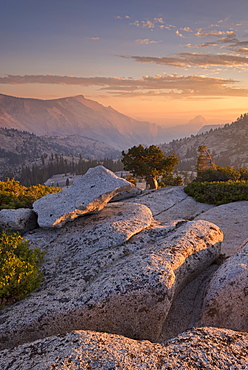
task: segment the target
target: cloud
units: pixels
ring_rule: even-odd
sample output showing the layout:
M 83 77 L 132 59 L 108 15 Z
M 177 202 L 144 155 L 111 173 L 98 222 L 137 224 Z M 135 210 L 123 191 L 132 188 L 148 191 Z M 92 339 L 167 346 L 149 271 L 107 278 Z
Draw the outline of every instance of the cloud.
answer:
M 125 17 L 126 19 L 130 19 L 130 16 L 126 15 Z
M 174 28 L 176 28 L 176 26 L 169 24 L 163 24 L 165 23 L 163 18 L 161 17 L 156 17 L 151 20 L 147 19 L 139 21 L 140 20 L 137 20 L 132 23 L 129 24 L 138 27 L 153 29 L 157 28 L 170 30 Z M 189 27 L 187 27 L 185 28 L 189 29 Z
M 48 84 L 67 85 L 96 86 L 114 96 L 126 97 L 143 96 L 158 96 L 170 98 L 206 98 L 227 97 L 231 96 L 236 97 L 248 97 L 248 89 L 242 88 L 238 88 L 234 86 L 238 81 L 229 79 L 211 78 L 204 76 L 199 76 L 193 75 L 187 76 L 183 76 L 175 74 L 163 74 L 154 76 L 143 76 L 141 79 L 109 77 L 79 77 L 69 76 L 47 75 L 26 75 L 22 76 L 14 75 L 7 75 L 4 77 L 0 77 L 0 84 L 10 84 L 14 85 L 25 84 Z
M 184 38 L 185 36 L 182 35 L 179 31 L 178 29 L 175 33 L 180 37 Z
M 210 29 L 216 27 L 221 27 L 217 24 L 211 24 L 207 27 Z
M 212 41 L 205 42 L 201 44 L 192 46 L 193 47 L 197 48 L 201 48 L 215 46 L 225 47 L 230 50 L 234 51 L 238 53 L 242 52 L 242 49 L 248 47 L 248 40 L 240 41 L 237 36 L 233 31 L 225 31 L 227 32 L 223 32 L 223 37 L 218 37 L 216 40 Z
M 145 28 L 154 28 L 155 27 L 154 23 L 149 20 L 144 21 L 140 22 L 142 23 L 142 27 Z
M 237 51 L 235 52 L 242 54 L 247 54 L 248 56 L 248 48 L 240 48 L 235 50 Z
M 248 67 L 248 57 L 245 57 L 227 54 L 218 54 L 192 53 L 180 53 L 170 57 L 160 57 L 140 56 L 122 57 L 133 60 L 140 63 L 154 63 L 160 65 L 166 65 L 180 68 L 199 67 L 213 67 L 222 66 L 235 68 L 238 67 Z
M 176 26 L 172 25 L 168 24 L 170 25 L 159 25 L 159 28 L 162 29 L 173 30 L 171 29 L 176 28 Z
M 162 40 L 157 41 L 148 39 L 139 39 L 135 40 L 137 43 L 142 44 L 147 44 L 145 45 L 151 44 L 155 44 L 163 42 Z
M 189 27 L 184 27 L 179 30 L 181 30 L 187 32 L 193 32 L 191 28 Z
M 97 37 L 92 37 L 89 39 L 94 40 L 99 40 L 101 38 Z
M 219 36 L 225 34 L 225 32 L 223 31 L 213 30 L 209 32 L 204 31 L 203 29 L 199 28 L 200 29 L 196 29 L 195 35 L 199 37 L 208 37 Z
M 220 20 L 216 23 L 221 23 L 225 22 L 231 18 L 229 17 L 224 18 L 226 19 Z
M 156 23 L 160 23 L 163 24 L 164 22 L 163 18 L 154 18 L 154 22 Z
M 116 16 L 113 18 L 118 19 L 122 19 L 122 17 L 120 16 Z
M 130 24 L 135 26 L 137 27 L 140 27 L 140 22 L 136 20 L 137 21 L 135 21 L 132 23 Z

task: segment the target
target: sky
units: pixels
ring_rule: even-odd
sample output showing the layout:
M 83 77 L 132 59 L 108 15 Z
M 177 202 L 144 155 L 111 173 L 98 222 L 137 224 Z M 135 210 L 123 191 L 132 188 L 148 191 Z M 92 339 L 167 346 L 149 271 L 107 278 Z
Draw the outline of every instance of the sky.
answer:
M 14 96 L 44 99 L 52 99 L 70 96 L 81 95 L 117 110 L 136 119 L 153 122 L 166 126 L 186 123 L 197 115 L 202 115 L 209 124 L 233 122 L 239 115 L 248 112 L 248 0 L 242 0 L 69 0 L 0 0 L 0 93 Z

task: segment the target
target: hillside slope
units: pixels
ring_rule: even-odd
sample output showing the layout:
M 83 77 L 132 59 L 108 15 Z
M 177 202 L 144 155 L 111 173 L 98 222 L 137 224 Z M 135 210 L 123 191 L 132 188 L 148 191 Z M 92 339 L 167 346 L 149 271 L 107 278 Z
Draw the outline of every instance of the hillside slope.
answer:
M 101 142 L 78 135 L 73 135 L 61 137 L 52 137 L 48 136 L 40 137 L 25 131 L 21 131 L 14 129 L 6 129 L 0 128 L 0 172 L 2 177 L 9 173 L 11 174 L 16 173 L 21 166 L 26 165 L 31 165 L 38 160 L 39 162 L 42 156 L 49 157 L 51 154 L 80 156 L 85 159 L 97 159 L 112 158 L 114 159 L 120 157 L 120 152 L 117 150 Z
M 226 124 L 223 128 L 217 128 L 208 132 L 178 140 L 174 140 L 168 144 L 161 145 L 162 150 L 166 154 L 173 152 L 179 157 L 179 164 L 178 169 L 185 170 L 194 170 L 196 165 L 197 155 L 197 150 L 199 145 L 206 145 L 209 149 L 215 163 L 220 166 L 248 167 L 248 114 L 243 114 L 236 121 L 230 124 Z

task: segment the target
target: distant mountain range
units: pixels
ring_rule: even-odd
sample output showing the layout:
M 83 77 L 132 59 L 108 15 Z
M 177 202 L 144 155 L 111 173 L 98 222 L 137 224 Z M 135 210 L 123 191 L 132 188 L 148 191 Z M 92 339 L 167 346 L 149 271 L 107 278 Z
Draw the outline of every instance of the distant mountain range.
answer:
M 58 136 L 79 135 L 96 140 L 100 141 L 115 148 L 120 150 L 128 148 L 136 144 L 152 144 L 165 135 L 165 131 L 160 126 L 146 122 L 140 122 L 122 114 L 110 107 L 105 107 L 98 103 L 80 96 L 71 97 L 52 100 L 46 100 L 19 98 L 4 95 L 0 95 L 0 127 L 13 128 L 30 132 L 40 136 Z
M 179 157 L 179 164 L 178 168 L 182 170 L 195 170 L 196 168 L 197 154 L 198 156 L 197 150 L 200 145 L 206 145 L 210 152 L 216 165 L 223 166 L 248 167 L 248 114 L 241 115 L 234 123 L 224 125 L 224 127 L 212 128 L 206 132 L 186 138 L 174 140 L 170 143 L 161 145 L 162 150 L 166 154 L 173 152 Z
M 153 123 L 138 121 L 118 112 L 110 107 L 106 107 L 94 101 L 85 98 L 81 95 L 72 97 L 50 100 L 46 100 L 23 98 L 19 98 L 0 94 L 0 127 L 9 129 L 12 128 L 33 133 L 39 136 L 64 136 L 78 135 L 99 141 L 119 150 L 127 149 L 135 145 L 141 144 L 146 145 L 156 144 L 171 141 L 172 139 L 184 137 L 192 134 L 196 134 L 202 126 L 206 124 L 205 119 L 201 116 L 197 116 L 187 124 L 173 127 L 165 128 Z
M 163 128 L 155 124 L 137 121 L 116 111 L 110 107 L 107 108 L 96 102 L 86 99 L 82 96 L 44 101 L 36 99 L 17 98 L 0 94 L 0 174 L 17 173 L 23 165 L 31 167 L 34 162 L 41 166 L 41 156 L 54 154 L 79 157 L 86 159 L 121 158 L 120 149 L 125 149 L 140 144 L 165 143 L 160 145 L 165 154 L 175 153 L 179 158 L 179 164 L 178 169 L 185 170 L 195 170 L 198 146 L 204 144 L 208 147 L 216 164 L 222 166 L 248 167 L 248 118 L 246 114 L 240 117 L 233 123 L 222 126 L 208 125 L 202 116 L 197 116 L 187 124 L 168 128 Z

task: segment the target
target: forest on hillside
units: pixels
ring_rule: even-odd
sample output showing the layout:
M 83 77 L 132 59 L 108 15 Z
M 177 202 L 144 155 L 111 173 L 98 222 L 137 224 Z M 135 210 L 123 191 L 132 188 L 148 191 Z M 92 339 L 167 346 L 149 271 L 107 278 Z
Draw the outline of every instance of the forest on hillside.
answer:
M 114 160 L 106 158 L 102 160 L 85 160 L 81 158 L 83 157 L 76 158 L 72 156 L 68 158 L 62 155 L 58 156 L 57 154 L 53 155 L 48 157 L 44 154 L 41 158 L 41 165 L 35 164 L 31 166 L 23 166 L 21 170 L 20 177 L 20 184 L 27 186 L 38 184 L 42 184 L 51 177 L 56 174 L 63 174 L 82 175 L 86 173 L 89 168 L 95 167 L 99 165 L 102 165 L 110 170 L 114 172 L 123 170 L 123 165 L 120 159 L 118 160 Z
M 180 171 L 191 171 L 195 169 L 197 154 L 197 150 L 200 145 L 206 145 L 216 165 L 221 166 L 232 166 L 235 168 L 244 167 L 248 167 L 248 114 L 243 114 L 236 121 L 226 125 L 221 128 L 210 129 L 208 132 L 181 139 L 175 140 L 167 144 L 161 144 L 160 147 L 166 155 L 169 153 L 173 152 L 178 156 L 179 162 L 177 168 Z

